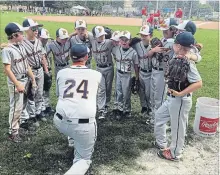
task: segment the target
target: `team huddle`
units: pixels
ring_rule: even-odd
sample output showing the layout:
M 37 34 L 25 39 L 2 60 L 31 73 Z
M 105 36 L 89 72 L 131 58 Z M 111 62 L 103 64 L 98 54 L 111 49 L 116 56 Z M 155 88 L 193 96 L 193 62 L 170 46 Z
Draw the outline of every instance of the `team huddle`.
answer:
M 99 120 L 107 118 L 110 111 L 113 81 L 115 81 L 114 106 L 113 111 L 116 120 L 125 120 L 132 117 L 131 94 L 136 94 L 140 97 L 141 113 L 146 119 L 146 123 L 154 132 L 155 137 L 154 146 L 159 149 L 157 155 L 161 158 L 174 161 L 178 161 L 183 153 L 189 113 L 192 106 L 192 92 L 202 87 L 202 81 L 195 63 L 201 61 L 200 51 L 202 46 L 195 41 L 194 35 L 196 31 L 196 25 L 191 21 L 184 21 L 178 24 L 174 18 L 167 18 L 159 28 L 163 33 L 163 39 L 153 37 L 153 29 L 147 25 L 143 25 L 138 33 L 139 37 L 132 37 L 130 31 L 116 31 L 112 33 L 111 29 L 101 26 L 95 26 L 91 32 L 87 31 L 87 23 L 83 20 L 75 21 L 74 32 L 69 35 L 67 29 L 59 28 L 56 32 L 56 40 L 50 39 L 49 32 L 41 25 L 31 19 L 25 19 L 22 26 L 17 23 L 10 23 L 4 28 L 9 41 L 2 51 L 2 58 L 7 79 L 10 100 L 9 123 L 9 140 L 17 143 L 22 141 L 20 136 L 23 130 L 35 130 L 39 125 L 39 121 L 47 122 L 49 116 L 54 114 L 54 124 L 59 131 L 68 137 L 69 145 L 74 147 L 74 154 L 73 165 L 66 174 L 85 174 L 90 166 L 97 135 L 96 115 Z M 56 95 L 58 99 L 56 110 L 52 109 L 50 103 L 50 90 L 52 83 L 52 64 L 54 67 L 56 86 Z M 166 128 L 169 121 L 171 130 L 172 141 L 168 147 L 166 135 Z M 92 58 L 96 65 L 96 70 L 92 70 Z M 25 30 L 26 36 L 22 37 Z

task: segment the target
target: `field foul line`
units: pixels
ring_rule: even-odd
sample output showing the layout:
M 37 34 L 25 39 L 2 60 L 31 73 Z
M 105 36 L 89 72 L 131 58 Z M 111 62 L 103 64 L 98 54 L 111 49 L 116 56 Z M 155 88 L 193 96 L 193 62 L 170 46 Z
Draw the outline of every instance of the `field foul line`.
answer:
M 202 25 L 212 23 L 210 22 L 202 22 L 204 23 L 197 24 L 197 26 L 201 26 Z

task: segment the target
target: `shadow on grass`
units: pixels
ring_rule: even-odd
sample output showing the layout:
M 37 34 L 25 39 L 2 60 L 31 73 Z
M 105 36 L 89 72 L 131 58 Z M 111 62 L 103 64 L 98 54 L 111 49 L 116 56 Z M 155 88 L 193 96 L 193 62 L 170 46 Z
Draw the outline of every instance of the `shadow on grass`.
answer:
M 0 165 L 4 170 L 7 170 L 6 174 L 27 174 L 31 175 L 56 174 L 64 174 L 69 169 L 72 164 L 73 154 L 73 149 L 68 147 L 67 138 L 59 133 L 55 128 L 50 120 L 48 124 L 41 123 L 41 126 L 34 136 L 26 136 L 25 141 L 19 144 L 15 144 L 8 141 L 5 141 L 1 144 L 0 153 L 1 160 Z M 115 120 L 109 119 L 103 122 L 98 122 L 98 135 L 93 156 L 93 166 L 96 173 L 96 168 L 102 165 L 111 166 L 122 164 L 117 169 L 118 171 L 122 171 L 122 166 L 134 165 L 133 160 L 140 155 L 141 150 L 145 150 L 151 146 L 150 142 L 153 140 L 153 136 L 148 130 L 145 124 L 142 123 L 143 119 L 137 117 L 130 119 L 126 119 L 119 122 Z M 7 136 L 1 136 L 1 140 L 6 140 Z M 25 157 L 29 153 L 31 154 L 30 158 Z

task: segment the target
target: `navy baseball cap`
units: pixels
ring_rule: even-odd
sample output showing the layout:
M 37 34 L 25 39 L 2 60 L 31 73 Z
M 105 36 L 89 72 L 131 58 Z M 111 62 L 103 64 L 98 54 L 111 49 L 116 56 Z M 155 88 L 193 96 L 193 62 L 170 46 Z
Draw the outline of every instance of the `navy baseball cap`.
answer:
M 191 32 L 183 32 L 179 34 L 178 34 L 175 39 L 174 43 L 179 44 L 182 46 L 187 47 L 189 47 L 195 43 L 195 41 L 194 37 Z
M 81 43 L 77 44 L 73 44 L 70 51 L 70 57 L 74 60 L 80 60 L 78 59 L 82 58 L 87 55 L 90 51 L 90 50 L 85 44 Z
M 22 32 L 26 30 L 28 30 L 28 28 L 25 28 L 20 25 L 20 24 L 13 22 L 14 23 L 9 23 L 5 28 L 5 34 L 6 32 L 7 36 L 11 36 L 13 33 Z
M 43 25 L 42 24 L 38 24 L 38 23 L 31 19 L 25 19 L 23 22 L 23 27 L 29 27 L 27 28 L 34 27 L 43 27 Z
M 182 30 L 186 30 L 184 31 L 190 32 L 194 35 L 196 32 L 197 27 L 196 26 L 194 22 L 193 21 L 185 20 L 177 26 L 175 26 L 177 29 Z

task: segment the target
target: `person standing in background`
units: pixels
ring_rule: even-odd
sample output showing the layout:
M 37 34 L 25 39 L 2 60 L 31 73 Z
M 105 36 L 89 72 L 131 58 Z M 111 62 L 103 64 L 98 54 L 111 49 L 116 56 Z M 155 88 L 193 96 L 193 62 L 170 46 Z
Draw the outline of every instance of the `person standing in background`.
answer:
M 179 9 L 175 12 L 175 17 L 177 21 L 177 25 L 178 24 L 181 22 L 183 14 L 183 12 L 181 8 L 177 8 Z
M 142 26 L 145 25 L 146 25 L 147 9 L 146 5 L 143 9 L 142 7 Z

